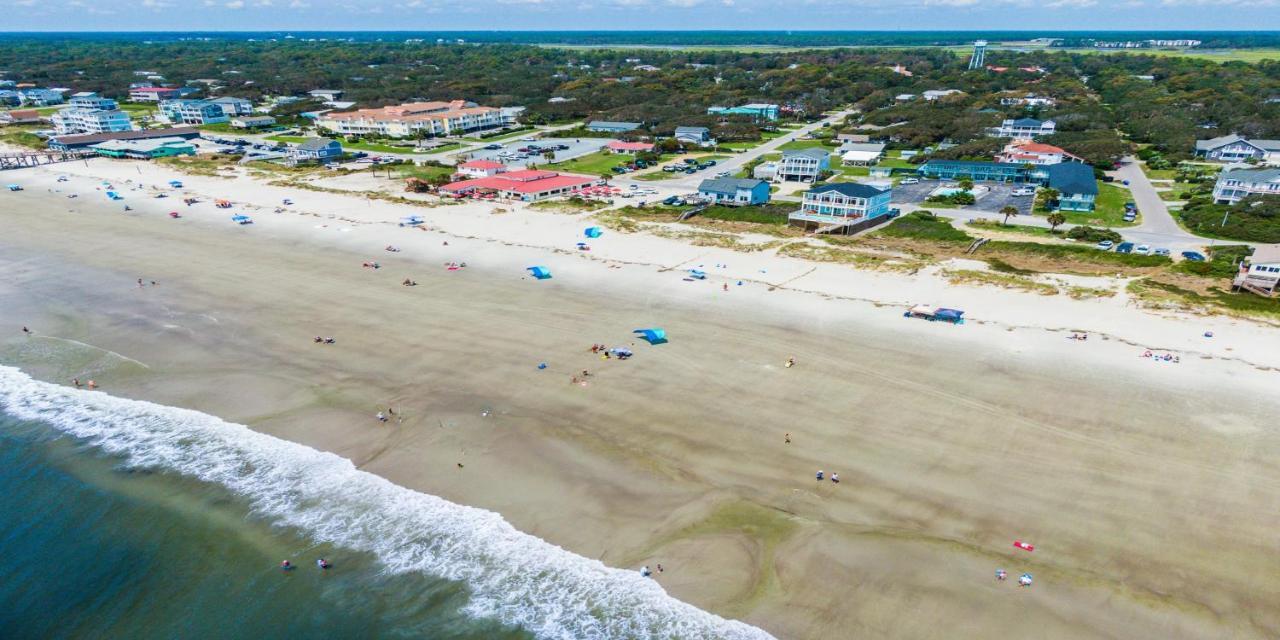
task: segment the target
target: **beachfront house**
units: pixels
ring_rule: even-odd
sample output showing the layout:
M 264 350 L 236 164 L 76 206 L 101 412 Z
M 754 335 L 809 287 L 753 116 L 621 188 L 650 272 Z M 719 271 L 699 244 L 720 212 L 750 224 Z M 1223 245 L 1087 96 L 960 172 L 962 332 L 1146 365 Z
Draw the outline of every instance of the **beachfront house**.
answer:
M 1057 124 L 1052 120 L 1040 120 L 1033 118 L 1020 118 L 1018 119 L 1005 119 L 999 127 L 995 127 L 988 130 L 988 136 L 1018 139 L 1031 139 L 1055 134 Z
M 764 204 L 770 200 L 770 184 L 762 179 L 740 178 L 717 178 L 703 180 L 698 187 L 699 195 L 712 203 L 735 206 Z
M 1275 295 L 1280 288 L 1280 245 L 1259 245 L 1254 249 L 1253 254 L 1240 264 L 1239 270 L 1233 281 L 1233 289 L 1244 290 L 1270 297 Z
M 269 116 L 238 116 L 230 119 L 230 126 L 243 129 L 253 129 L 269 127 L 276 124 L 276 118 Z
M 788 181 L 811 182 L 817 181 L 822 173 L 830 169 L 830 152 L 825 148 L 816 147 L 800 149 L 788 150 L 783 151 L 774 180 L 779 182 Z
M 857 183 L 829 183 L 805 191 L 800 209 L 789 215 L 789 223 L 803 227 L 807 230 L 820 229 L 827 226 L 870 221 L 874 224 L 887 217 L 890 211 L 892 189 Z
M 840 133 L 836 137 L 837 142 L 842 145 L 850 143 L 867 143 L 871 142 L 869 134 Z
M 492 194 L 496 197 L 531 202 L 557 196 L 569 195 L 578 190 L 589 187 L 604 184 L 604 180 L 600 177 L 540 170 L 528 170 L 509 171 L 488 177 L 463 180 L 443 185 L 439 190 L 441 194 L 456 197 L 461 197 L 469 195 Z
M 707 113 L 711 115 L 728 116 L 745 116 L 756 121 L 765 120 L 774 121 L 778 119 L 781 111 L 779 105 L 764 103 L 752 103 L 734 107 L 712 106 L 707 109 Z
M 1280 164 L 1280 140 L 1250 139 L 1234 134 L 1195 142 L 1195 156 L 1213 161 L 1233 163 L 1232 162 L 1259 161 L 1269 164 Z
M 507 171 L 509 167 L 499 162 L 488 160 L 473 160 L 461 163 L 456 166 L 456 174 L 461 177 L 466 178 L 481 178 L 490 177 Z
M 501 109 L 477 105 L 473 102 L 455 100 L 450 102 L 421 102 L 344 112 L 325 112 L 315 118 L 316 127 L 342 135 L 362 135 L 373 134 L 396 138 L 448 136 L 501 127 L 504 123 Z
M 102 96 L 95 92 L 79 92 L 72 95 L 67 104 L 72 108 L 83 109 L 110 110 L 117 110 L 119 105 L 116 100 Z
M 160 120 L 172 124 L 201 125 L 227 123 L 230 119 L 221 105 L 209 100 L 175 99 L 159 102 Z
M 1046 186 L 1060 192 L 1057 207 L 1060 211 L 1086 212 L 1095 210 L 1099 190 L 1092 166 L 1075 162 L 1067 162 L 1048 166 L 1046 170 L 1047 174 Z
M 1045 166 L 1068 162 L 1083 162 L 1083 159 L 1055 146 L 1026 140 L 1015 140 L 1004 147 L 1000 154 L 994 156 L 997 162 Z
M 953 89 L 945 89 L 943 90 L 926 90 L 921 94 L 924 100 L 932 102 L 949 96 L 963 93 L 962 91 Z
M 711 137 L 710 130 L 705 127 L 699 127 L 679 126 L 675 128 L 673 137 L 683 145 L 694 145 L 702 147 L 713 146 L 716 144 L 716 140 Z
M 1280 196 L 1280 168 L 1262 168 L 1260 169 L 1240 169 L 1223 171 L 1216 180 L 1213 192 L 1214 202 L 1218 204 L 1234 204 L 1249 196 Z
M 178 88 L 164 87 L 157 87 L 148 86 L 142 87 L 131 88 L 128 97 L 130 102 L 159 102 L 165 100 L 175 99 L 180 97 L 180 92 Z
M 194 156 L 196 152 L 193 143 L 187 139 L 176 137 L 167 137 L 139 140 L 109 140 L 89 146 L 101 156 L 115 158 L 142 159 L 151 159 L 184 155 Z
M 868 166 L 875 163 L 882 158 L 886 147 L 885 143 L 847 142 L 837 149 L 836 153 L 841 159 L 843 165 L 850 166 Z
M 610 133 L 625 133 L 639 129 L 642 125 L 641 123 L 631 122 L 599 121 L 590 121 L 586 127 L 587 131 Z
M 289 148 L 289 159 L 294 164 L 302 164 L 315 162 L 324 163 L 339 159 L 344 152 L 340 142 L 336 140 L 321 138 L 309 138 Z

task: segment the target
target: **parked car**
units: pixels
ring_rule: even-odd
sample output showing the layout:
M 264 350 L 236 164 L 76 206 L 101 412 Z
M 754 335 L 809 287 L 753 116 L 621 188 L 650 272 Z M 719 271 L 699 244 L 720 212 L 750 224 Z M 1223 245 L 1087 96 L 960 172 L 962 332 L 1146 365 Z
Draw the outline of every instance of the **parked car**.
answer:
M 704 163 L 706 167 L 714 166 L 717 164 L 717 160 L 708 160 Z
M 1136 219 L 1136 214 L 1131 212 L 1125 214 L 1122 218 L 1124 222 L 1134 222 Z
M 1149 255 L 1151 251 L 1149 245 L 1143 244 L 1137 247 L 1134 252 L 1141 255 Z
M 1127 254 L 1132 252 L 1134 248 L 1134 243 L 1130 242 L 1123 242 L 1116 246 L 1115 251 L 1119 253 Z
M 1171 251 L 1167 248 L 1156 248 L 1153 252 L 1154 255 L 1159 256 L 1169 256 Z
M 669 206 L 672 206 L 680 203 L 681 201 L 680 196 L 670 196 L 662 201 L 662 204 Z
M 1110 240 L 1104 240 L 1099 242 L 1096 246 L 1099 249 L 1105 251 L 1111 250 L 1115 243 Z
M 1035 189 L 1031 187 L 1023 187 L 1015 189 L 1011 192 L 1011 195 L 1016 197 L 1033 195 L 1035 193 Z
M 484 149 L 489 150 L 499 150 L 504 147 L 500 144 L 495 143 L 484 146 Z
M 919 179 L 915 178 L 905 178 L 900 181 L 899 185 L 900 184 L 919 184 Z
M 1181 256 L 1186 260 L 1198 262 L 1202 262 L 1206 260 L 1206 257 L 1202 254 L 1198 252 L 1192 251 L 1182 251 Z
M 698 160 L 694 158 L 687 158 L 682 161 L 687 165 L 693 165 L 698 163 Z
M 1135 202 L 1130 201 L 1125 203 L 1125 207 L 1126 211 L 1136 211 L 1137 209 Z

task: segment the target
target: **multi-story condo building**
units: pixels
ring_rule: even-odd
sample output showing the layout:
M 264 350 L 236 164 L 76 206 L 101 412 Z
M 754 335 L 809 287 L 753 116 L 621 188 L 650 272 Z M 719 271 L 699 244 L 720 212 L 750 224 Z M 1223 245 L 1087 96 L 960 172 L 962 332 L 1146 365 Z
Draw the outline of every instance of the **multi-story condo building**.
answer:
M 18 90 L 22 106 L 38 107 L 55 105 L 64 103 L 63 91 L 53 89 L 37 88 L 23 88 Z
M 228 122 L 230 118 L 224 111 L 224 107 L 216 102 L 207 100 L 175 99 L 162 101 L 159 106 L 162 119 L 172 124 L 202 125 Z
M 502 109 L 480 106 L 470 102 L 456 100 L 449 102 L 423 102 L 346 112 L 326 113 L 315 119 L 318 127 L 343 135 L 360 135 L 373 134 L 391 137 L 443 136 L 499 127 L 504 124 Z
M 227 96 L 210 99 L 209 101 L 220 106 L 224 114 L 229 117 L 252 115 L 253 111 L 253 106 L 252 101 L 242 98 Z
M 116 100 L 104 97 L 95 92 L 79 92 L 72 95 L 68 103 L 69 107 L 81 109 L 115 110 L 119 108 Z
M 1005 119 L 1000 126 L 988 130 L 989 135 L 996 137 L 1003 137 L 1017 139 L 1030 139 L 1054 134 L 1056 130 L 1056 123 L 1052 120 L 1040 120 L 1032 118 L 1021 118 L 1019 119 Z
M 780 106 L 776 104 L 760 103 L 753 103 L 732 107 L 715 106 L 707 108 L 707 113 L 711 115 L 731 116 L 736 115 L 748 116 L 754 120 L 777 120 L 781 112 Z
M 181 93 L 179 89 L 168 87 L 139 87 L 130 89 L 129 98 L 130 102 L 158 102 L 180 97 Z
M 1215 203 L 1222 204 L 1234 204 L 1251 195 L 1265 195 L 1280 196 L 1280 168 L 1266 168 L 1264 169 L 1242 169 L 1225 171 L 1220 174 L 1214 186 L 1213 195 Z
M 103 109 L 68 107 L 53 114 L 51 118 L 57 135 L 80 134 L 92 134 L 128 131 L 133 129 L 132 123 L 128 114 L 117 109 Z

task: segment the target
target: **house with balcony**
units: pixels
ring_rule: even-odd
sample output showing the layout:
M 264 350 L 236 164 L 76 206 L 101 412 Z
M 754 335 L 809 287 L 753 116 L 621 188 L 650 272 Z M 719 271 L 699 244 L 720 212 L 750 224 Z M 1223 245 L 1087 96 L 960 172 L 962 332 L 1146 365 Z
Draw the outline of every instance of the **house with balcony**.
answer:
M 810 230 L 818 230 L 835 225 L 843 225 L 863 223 L 874 224 L 883 219 L 888 219 L 892 190 L 859 183 L 828 183 L 804 192 L 800 210 L 789 215 L 789 223 Z
M 25 124 L 41 122 L 42 119 L 37 109 L 16 109 L 7 111 L 0 112 L 0 124 Z
M 997 162 L 1043 166 L 1058 164 L 1064 162 L 1083 162 L 1083 159 L 1055 146 L 1026 140 L 1015 140 L 1004 147 L 1000 154 L 994 156 Z
M 757 205 L 767 203 L 770 198 L 770 184 L 764 180 L 748 178 L 717 178 L 703 180 L 698 187 L 699 195 L 712 203 L 733 206 Z
M 702 147 L 713 146 L 716 144 L 716 140 L 712 137 L 708 128 L 702 127 L 679 126 L 675 128 L 673 137 L 682 144 L 689 145 L 694 145 Z
M 21 105 L 31 107 L 40 107 L 57 105 L 64 103 L 64 90 L 29 87 L 17 89 L 19 96 Z
M 175 99 L 160 102 L 159 108 L 162 120 L 175 125 L 203 125 L 229 122 L 230 118 L 224 111 L 223 106 L 209 100 Z
M 253 129 L 269 127 L 276 124 L 276 119 L 271 116 L 238 116 L 230 119 L 230 125 L 235 128 L 248 129 Z
M 830 169 L 830 152 L 825 148 L 816 147 L 783 151 L 781 160 L 778 164 L 774 180 L 778 182 L 792 181 L 805 182 L 816 182 L 821 173 Z
M 253 103 L 249 100 L 242 98 L 230 96 L 226 96 L 211 99 L 208 101 L 219 106 L 227 117 L 247 116 L 252 114 L 254 110 Z
M 79 92 L 72 95 L 68 101 L 68 106 L 73 108 L 84 109 L 114 110 L 118 109 L 118 104 L 116 100 L 104 97 L 95 92 Z
M 840 157 L 843 165 L 850 166 L 868 166 L 875 163 L 883 157 L 886 146 L 884 143 L 856 142 L 847 142 L 840 146 L 836 152 Z
M 1052 135 L 1056 132 L 1056 123 L 1052 120 L 1040 120 L 1033 118 L 1021 118 L 1017 119 L 1005 119 L 1000 126 L 988 130 L 989 136 L 1018 139 L 1030 139 Z
M 1261 196 L 1280 196 L 1280 168 L 1262 168 L 1258 169 L 1240 169 L 1224 171 L 1219 175 L 1213 190 L 1213 199 L 1216 204 L 1234 204 L 1247 197 L 1256 195 Z
M 1250 256 L 1240 264 L 1238 272 L 1233 281 L 1233 288 L 1237 290 L 1245 290 L 1272 298 L 1280 289 L 1280 245 L 1271 245 L 1258 245 Z
M 1234 134 L 1195 142 L 1195 156 L 1213 161 L 1232 163 L 1236 162 L 1257 161 L 1269 164 L 1280 164 L 1280 140 L 1250 139 Z
M 294 164 L 302 164 L 315 162 L 324 163 L 339 159 L 344 152 L 340 142 L 336 140 L 320 138 L 310 138 L 290 148 L 289 153 L 290 161 Z

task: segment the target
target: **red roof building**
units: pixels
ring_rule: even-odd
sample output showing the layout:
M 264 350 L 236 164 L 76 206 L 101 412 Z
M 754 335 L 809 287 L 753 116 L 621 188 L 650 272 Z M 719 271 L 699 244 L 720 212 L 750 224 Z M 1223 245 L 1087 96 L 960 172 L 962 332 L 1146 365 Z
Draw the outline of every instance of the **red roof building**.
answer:
M 457 174 L 463 176 L 470 178 L 481 178 L 490 177 L 508 171 L 508 167 L 501 163 L 495 161 L 485 160 L 472 160 L 457 165 Z
M 616 153 L 635 153 L 648 152 L 654 150 L 654 144 L 650 143 L 636 142 L 628 142 L 617 140 L 607 143 L 606 148 Z
M 440 192 L 459 196 L 475 193 L 496 193 L 499 197 L 527 201 L 535 201 L 556 196 L 569 194 L 580 189 L 604 183 L 601 178 L 584 175 L 563 173 L 541 170 L 519 170 L 504 172 L 494 176 L 457 181 L 440 187 Z
M 1053 145 L 1023 140 L 1008 144 L 994 159 L 999 162 L 1045 166 L 1067 162 L 1083 162 L 1083 159 Z

